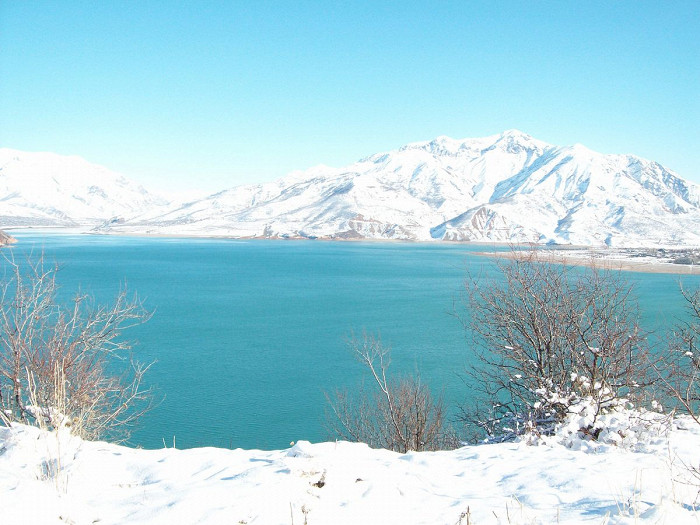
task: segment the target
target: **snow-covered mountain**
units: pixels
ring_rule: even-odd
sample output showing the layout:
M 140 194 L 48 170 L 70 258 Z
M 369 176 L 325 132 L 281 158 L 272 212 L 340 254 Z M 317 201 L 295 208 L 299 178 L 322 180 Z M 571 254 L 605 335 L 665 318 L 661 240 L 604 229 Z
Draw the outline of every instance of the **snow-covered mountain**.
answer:
M 149 192 L 134 182 L 101 166 L 91 164 L 79 157 L 73 156 L 63 156 L 51 153 L 30 153 L 0 147 L 0 227 L 37 226 L 94 226 L 108 220 L 127 216 L 132 217 L 147 210 L 162 209 L 168 202 Z
M 126 233 L 275 238 L 379 239 L 524 242 L 615 246 L 700 245 L 700 188 L 655 162 L 630 155 L 602 155 L 579 145 L 561 147 L 548 144 L 513 129 L 497 136 L 459 140 L 443 137 L 370 156 L 342 169 L 322 166 L 292 173 L 274 182 L 232 188 L 180 206 L 171 206 L 126 179 L 75 157 L 0 151 L 0 226 L 54 224 L 102 224 L 95 229 L 104 233 Z
M 157 213 L 103 228 L 104 231 L 147 231 L 153 233 L 192 235 L 220 235 L 233 237 L 436 240 L 525 242 L 620 246 L 700 244 L 700 187 L 682 178 L 657 163 L 629 155 L 601 155 L 580 145 L 557 147 L 535 139 L 515 129 L 493 137 L 457 140 L 442 136 L 429 142 L 412 143 L 394 151 L 373 155 L 344 168 L 317 167 L 301 172 L 294 172 L 272 183 L 235 187 L 162 214 Z

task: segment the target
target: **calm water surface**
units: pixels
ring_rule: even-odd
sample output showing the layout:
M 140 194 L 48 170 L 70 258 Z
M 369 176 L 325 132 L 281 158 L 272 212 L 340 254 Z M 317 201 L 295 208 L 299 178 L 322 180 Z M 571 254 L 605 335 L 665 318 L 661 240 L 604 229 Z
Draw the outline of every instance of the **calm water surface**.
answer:
M 347 340 L 353 332 L 381 333 L 382 341 L 392 347 L 392 369 L 410 371 L 420 368 L 422 378 L 454 404 L 467 395 L 459 374 L 468 361 L 466 337 L 459 321 L 452 314 L 460 303 L 460 291 L 468 271 L 475 274 L 494 270 L 492 260 L 471 255 L 484 246 L 418 244 L 293 241 L 251 241 L 135 238 L 14 232 L 20 242 L 12 249 L 17 257 L 33 252 L 61 265 L 58 280 L 66 294 L 86 290 L 103 303 L 111 301 L 124 283 L 141 297 L 154 314 L 149 322 L 125 334 L 138 342 L 135 356 L 143 362 L 157 361 L 148 374 L 149 383 L 155 385 L 163 399 L 133 435 L 132 444 L 156 449 L 175 440 L 178 447 L 207 446 L 258 448 L 282 448 L 299 439 L 318 441 L 329 438 L 324 428 L 325 392 L 358 384 L 364 371 L 348 350 Z M 647 324 L 655 326 L 682 314 L 677 275 L 629 274 L 636 283 Z M 684 282 L 698 285 L 698 276 Z

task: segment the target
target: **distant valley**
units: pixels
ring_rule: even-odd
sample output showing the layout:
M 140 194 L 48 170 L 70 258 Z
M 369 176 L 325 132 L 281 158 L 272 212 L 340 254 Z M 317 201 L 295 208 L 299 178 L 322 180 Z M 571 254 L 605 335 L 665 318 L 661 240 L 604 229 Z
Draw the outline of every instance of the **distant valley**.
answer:
M 446 137 L 410 144 L 393 151 L 375 154 L 343 168 L 320 166 L 289 174 L 273 182 L 234 187 L 188 203 L 172 203 L 123 176 L 76 157 L 0 149 L 0 228 L 27 227 L 72 227 L 97 233 L 235 237 L 249 238 L 370 239 L 386 240 L 499 242 L 602 246 L 700 246 L 700 187 L 655 162 L 630 155 L 603 155 L 581 146 L 553 146 L 513 129 L 492 137 L 458 140 Z

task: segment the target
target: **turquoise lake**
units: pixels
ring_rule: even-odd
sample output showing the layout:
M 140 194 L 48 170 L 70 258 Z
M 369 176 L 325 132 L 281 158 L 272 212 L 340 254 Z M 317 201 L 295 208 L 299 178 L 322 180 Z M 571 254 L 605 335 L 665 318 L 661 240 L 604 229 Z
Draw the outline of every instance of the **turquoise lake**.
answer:
M 364 331 L 380 335 L 383 342 L 392 348 L 392 371 L 420 371 L 421 377 L 452 404 L 464 401 L 467 391 L 460 375 L 469 361 L 468 340 L 454 312 L 463 312 L 459 297 L 468 272 L 475 276 L 493 271 L 493 259 L 474 256 L 473 251 L 491 251 L 491 247 L 463 245 L 297 241 L 251 241 L 120 237 L 12 232 L 21 241 L 11 249 L 18 261 L 31 253 L 61 265 L 58 281 L 66 295 L 80 290 L 94 296 L 101 303 L 110 303 L 124 283 L 154 312 L 150 321 L 127 332 L 125 338 L 136 340 L 135 357 L 142 362 L 156 361 L 146 378 L 157 390 L 159 403 L 142 421 L 129 443 L 152 449 L 175 443 L 178 448 L 208 446 L 277 449 L 301 439 L 320 441 L 329 439 L 325 424 L 327 406 L 324 393 L 358 384 L 365 372 L 348 349 L 347 339 Z M 678 275 L 627 273 L 635 283 L 647 328 L 659 329 L 684 313 L 678 289 Z M 683 277 L 684 285 L 700 285 L 700 276 Z

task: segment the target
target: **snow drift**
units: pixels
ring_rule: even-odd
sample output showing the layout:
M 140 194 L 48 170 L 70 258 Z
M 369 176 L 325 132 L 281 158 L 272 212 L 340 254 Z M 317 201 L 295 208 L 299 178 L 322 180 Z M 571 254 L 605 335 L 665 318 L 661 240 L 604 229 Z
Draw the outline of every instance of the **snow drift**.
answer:
M 699 480 L 688 469 L 696 466 L 700 452 L 700 426 L 684 417 L 674 419 L 660 414 L 620 410 L 598 422 L 607 428 L 596 442 L 585 439 L 576 429 L 590 422 L 575 414 L 553 437 L 527 437 L 519 442 L 470 446 L 453 451 L 400 454 L 349 442 L 312 443 L 300 441 L 286 450 L 269 451 L 213 448 L 141 450 L 99 442 L 82 441 L 61 429 L 52 433 L 21 425 L 0 429 L 0 503 L 7 523 L 164 523 L 355 524 L 359 523 L 406 524 L 575 524 L 698 523 L 697 500 Z

